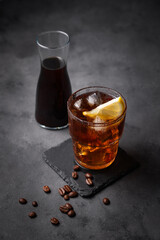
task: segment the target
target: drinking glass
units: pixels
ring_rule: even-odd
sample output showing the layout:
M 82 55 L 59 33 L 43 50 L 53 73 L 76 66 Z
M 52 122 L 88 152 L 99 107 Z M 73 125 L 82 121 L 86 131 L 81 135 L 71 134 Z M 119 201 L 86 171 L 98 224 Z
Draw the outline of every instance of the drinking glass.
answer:
M 67 104 L 68 108 L 69 129 L 73 144 L 73 148 L 75 157 L 77 163 L 83 167 L 90 169 L 102 169 L 107 167 L 111 165 L 114 161 L 116 157 L 118 149 L 119 141 L 122 135 L 125 119 L 127 106 L 124 98 L 121 94 L 114 90 L 106 87 L 88 87 L 79 90 L 72 94 L 69 99 Z M 88 121 L 87 117 L 82 113 L 85 111 L 89 111 L 95 108 L 101 104 L 110 101 L 111 99 L 120 97 L 121 96 L 123 103 L 124 108 L 121 114 L 112 120 L 107 119 L 103 120 L 96 117 Z

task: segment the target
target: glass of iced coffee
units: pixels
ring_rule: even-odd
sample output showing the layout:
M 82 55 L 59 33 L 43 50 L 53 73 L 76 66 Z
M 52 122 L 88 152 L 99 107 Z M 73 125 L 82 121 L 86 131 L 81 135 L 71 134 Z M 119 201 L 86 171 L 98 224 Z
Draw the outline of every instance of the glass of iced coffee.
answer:
M 68 110 L 69 131 L 72 138 L 73 146 L 75 157 L 76 162 L 81 166 L 90 169 L 94 169 L 96 170 L 105 168 L 111 165 L 114 161 L 116 157 L 118 149 L 119 141 L 122 135 L 123 131 L 126 113 L 127 106 L 126 101 L 122 95 L 116 91 L 112 89 L 105 87 L 88 87 L 79 90 L 72 94 L 68 100 L 67 104 Z

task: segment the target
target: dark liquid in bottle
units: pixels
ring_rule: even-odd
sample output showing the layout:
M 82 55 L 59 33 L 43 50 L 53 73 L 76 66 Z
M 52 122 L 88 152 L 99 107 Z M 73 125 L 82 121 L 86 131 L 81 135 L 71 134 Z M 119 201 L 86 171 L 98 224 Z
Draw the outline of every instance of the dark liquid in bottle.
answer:
M 67 68 L 65 62 L 62 58 L 56 57 L 52 57 L 54 58 L 50 58 L 44 59 L 41 65 L 41 70 L 37 87 L 36 98 L 36 110 L 35 115 L 37 122 L 41 125 L 52 128 L 61 127 L 65 126 L 68 122 L 67 107 L 67 101 L 69 97 L 71 94 L 71 89 L 70 80 L 68 75 Z

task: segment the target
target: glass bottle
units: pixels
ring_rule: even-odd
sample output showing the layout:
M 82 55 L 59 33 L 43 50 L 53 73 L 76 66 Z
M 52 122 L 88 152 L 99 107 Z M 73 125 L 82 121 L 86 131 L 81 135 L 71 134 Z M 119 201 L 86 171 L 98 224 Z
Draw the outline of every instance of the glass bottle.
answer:
M 65 32 L 59 31 L 51 31 L 45 32 L 39 34 L 37 41 L 41 65 L 41 69 L 37 86 L 36 97 L 36 102 L 35 117 L 40 126 L 47 129 L 60 129 L 64 128 L 68 126 L 67 103 L 68 98 L 71 94 L 71 86 L 69 77 L 67 69 L 67 60 L 69 48 L 69 42 L 70 44 L 69 36 Z

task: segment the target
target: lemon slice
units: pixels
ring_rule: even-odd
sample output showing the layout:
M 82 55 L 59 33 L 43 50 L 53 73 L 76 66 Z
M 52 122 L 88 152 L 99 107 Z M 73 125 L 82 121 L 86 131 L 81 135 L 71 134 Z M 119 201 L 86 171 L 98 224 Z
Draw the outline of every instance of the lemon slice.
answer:
M 94 118 L 98 116 L 100 118 L 104 120 L 109 120 L 118 118 L 123 112 L 125 107 L 123 99 L 120 97 L 116 98 L 115 98 L 103 104 L 102 104 L 95 108 L 90 111 L 84 111 L 83 114 L 85 116 L 87 116 L 91 118 Z

